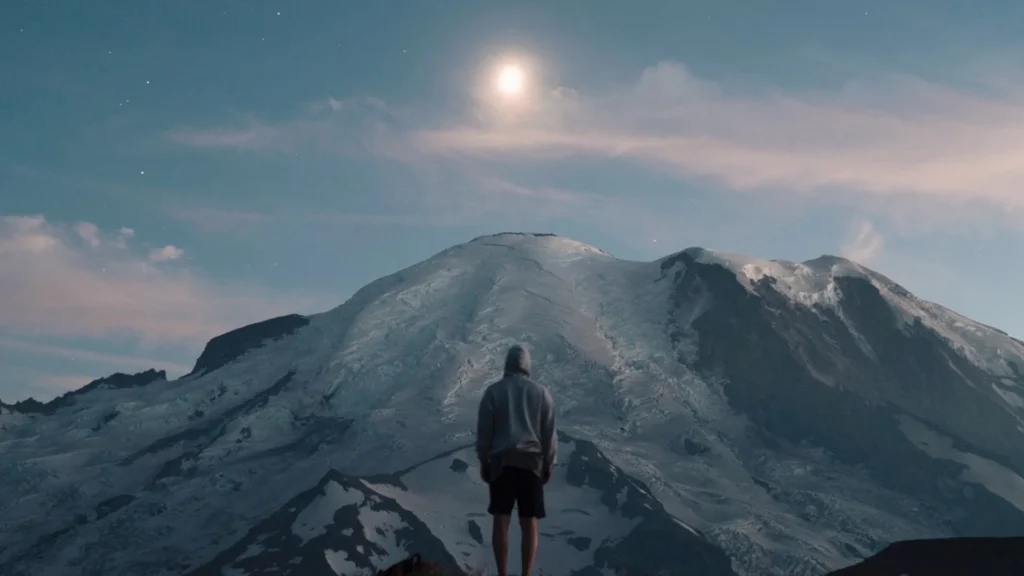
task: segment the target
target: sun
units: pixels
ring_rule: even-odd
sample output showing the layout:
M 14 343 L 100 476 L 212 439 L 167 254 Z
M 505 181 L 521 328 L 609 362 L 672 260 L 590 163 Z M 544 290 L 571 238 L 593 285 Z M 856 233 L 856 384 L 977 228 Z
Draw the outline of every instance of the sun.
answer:
M 509 96 L 515 96 L 520 94 L 524 91 L 525 85 L 525 75 L 523 71 L 519 66 L 513 65 L 505 65 L 500 70 L 497 76 L 497 88 L 500 93 Z

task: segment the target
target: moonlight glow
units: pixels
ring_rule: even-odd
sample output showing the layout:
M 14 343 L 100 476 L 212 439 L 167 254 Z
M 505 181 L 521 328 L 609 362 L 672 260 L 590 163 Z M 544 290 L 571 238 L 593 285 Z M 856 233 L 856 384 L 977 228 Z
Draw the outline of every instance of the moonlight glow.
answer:
M 506 95 L 513 96 L 521 94 L 524 91 L 525 79 L 523 71 L 520 67 L 512 65 L 508 65 L 501 68 L 497 77 L 497 88 L 499 92 Z

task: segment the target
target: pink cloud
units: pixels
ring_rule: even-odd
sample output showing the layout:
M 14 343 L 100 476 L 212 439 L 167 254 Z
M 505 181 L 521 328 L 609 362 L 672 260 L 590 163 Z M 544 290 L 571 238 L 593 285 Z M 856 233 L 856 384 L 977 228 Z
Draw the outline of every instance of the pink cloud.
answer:
M 94 224 L 86 222 L 80 222 L 75 225 L 75 229 L 81 239 L 88 243 L 91 247 L 96 248 L 100 246 L 101 242 L 99 239 L 99 230 Z
M 1024 97 L 1011 90 L 989 95 L 974 94 L 906 77 L 892 77 L 873 83 L 849 83 L 841 91 L 789 92 L 769 87 L 757 92 L 735 92 L 727 86 L 695 77 L 683 65 L 664 63 L 646 70 L 635 84 L 595 95 L 582 95 L 562 88 L 539 97 L 526 114 L 506 118 L 500 109 L 485 106 L 474 121 L 414 132 L 410 138 L 422 153 L 441 157 L 508 158 L 542 161 L 574 156 L 632 161 L 681 178 L 712 178 L 738 190 L 771 189 L 834 195 L 840 189 L 871 197 L 914 195 L 952 201 L 977 200 L 1014 209 L 1024 208 Z
M 77 336 L 98 337 L 128 335 L 150 342 L 196 345 L 219 333 L 279 314 L 306 311 L 318 302 L 312 297 L 294 297 L 247 285 L 232 285 L 215 283 L 184 267 L 168 268 L 155 266 L 125 242 L 125 234 L 107 235 L 96 229 L 97 245 L 80 238 L 66 226 L 51 223 L 41 216 L 0 217 L 0 323 L 7 332 L 47 336 Z
M 165 245 L 164 247 L 151 249 L 149 253 L 149 260 L 152 262 L 168 262 L 178 260 L 184 256 L 184 251 L 181 249 L 172 245 Z

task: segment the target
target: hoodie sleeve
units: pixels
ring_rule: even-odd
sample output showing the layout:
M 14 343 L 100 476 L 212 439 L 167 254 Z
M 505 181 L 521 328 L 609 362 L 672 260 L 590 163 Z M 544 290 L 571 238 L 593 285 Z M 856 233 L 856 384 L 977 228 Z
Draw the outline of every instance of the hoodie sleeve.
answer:
M 476 450 L 478 458 L 482 463 L 489 459 L 494 432 L 494 413 L 492 397 L 490 388 L 488 388 L 481 399 L 478 411 L 478 417 L 476 437 Z
M 557 453 L 556 410 L 553 398 L 549 391 L 545 389 L 544 400 L 541 411 L 541 441 L 544 460 L 544 468 L 549 471 L 556 461 Z

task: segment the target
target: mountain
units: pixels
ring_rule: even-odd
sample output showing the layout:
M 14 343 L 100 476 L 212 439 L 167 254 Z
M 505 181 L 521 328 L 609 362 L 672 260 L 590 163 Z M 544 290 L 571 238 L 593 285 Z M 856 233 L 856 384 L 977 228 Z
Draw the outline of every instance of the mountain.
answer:
M 559 406 L 562 454 L 551 489 L 539 556 L 545 574 L 611 574 L 617 570 L 716 575 L 816 575 L 849 566 L 901 539 L 1024 535 L 1024 343 L 922 299 L 870 269 L 829 256 L 802 263 L 768 261 L 692 248 L 654 262 L 626 262 L 585 244 L 552 235 L 504 234 L 479 238 L 368 285 L 339 307 L 321 314 L 273 319 L 213 339 L 188 377 L 130 387 L 98 386 L 43 414 L 0 411 L 0 573 L 5 575 L 346 574 L 387 566 L 414 552 L 462 572 L 489 566 L 485 491 L 468 448 L 483 387 L 499 375 L 506 347 L 519 341 L 533 348 L 537 378 L 551 387 Z
M 31 398 L 9 405 L 0 401 L 0 411 L 25 415 L 51 415 L 62 407 L 73 405 L 77 398 L 91 391 L 99 389 L 124 389 L 145 386 L 155 382 L 166 382 L 166 372 L 152 369 L 132 375 L 121 373 L 116 373 L 110 376 L 95 380 L 78 389 L 70 391 L 45 403 Z

